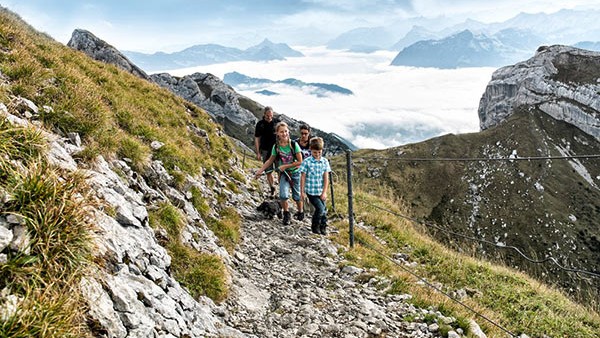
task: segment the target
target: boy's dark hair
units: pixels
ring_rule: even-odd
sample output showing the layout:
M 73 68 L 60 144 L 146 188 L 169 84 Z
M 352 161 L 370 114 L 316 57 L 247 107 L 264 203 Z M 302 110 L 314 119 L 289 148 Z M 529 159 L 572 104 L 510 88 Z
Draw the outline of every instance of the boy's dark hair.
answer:
M 299 128 L 299 130 L 306 130 L 310 131 L 310 127 L 306 124 L 301 124 Z
M 320 137 L 314 137 L 310 139 L 309 144 L 309 148 L 312 150 L 323 150 L 324 146 L 324 142 L 322 138 Z

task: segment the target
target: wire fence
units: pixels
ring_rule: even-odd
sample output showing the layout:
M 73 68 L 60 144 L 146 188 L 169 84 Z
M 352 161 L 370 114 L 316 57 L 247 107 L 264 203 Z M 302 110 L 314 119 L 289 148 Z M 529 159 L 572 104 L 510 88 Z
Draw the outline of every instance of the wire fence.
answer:
M 524 254 L 523 250 L 515 246 L 505 245 L 463 234 L 442 227 L 431 222 L 427 222 L 389 210 L 359 198 L 356 201 L 373 208 L 407 220 L 424 227 L 431 228 L 444 233 L 504 250 L 510 250 L 517 253 L 523 259 L 534 264 L 544 264 L 549 262 L 560 270 L 582 276 L 600 278 L 600 273 L 567 267 L 556 259 L 550 256 L 543 259 L 534 259 Z M 522 161 L 574 160 L 583 159 L 599 159 L 600 155 L 592 154 L 588 155 L 556 156 L 533 156 L 483 157 L 467 158 L 463 157 L 455 158 L 425 158 L 417 157 L 413 158 L 400 156 L 392 157 L 370 156 L 360 156 L 359 159 L 370 160 L 389 160 L 409 162 L 477 162 L 484 161 L 488 162 L 497 161 L 509 162 Z M 463 302 L 437 287 L 410 269 L 400 264 L 395 260 L 366 242 L 359 241 L 361 245 L 390 261 L 404 271 L 412 275 L 426 285 L 450 299 L 501 330 L 513 338 L 517 336 L 506 328 L 480 313 Z M 354 228 L 354 199 L 352 169 L 353 163 L 351 151 L 346 151 L 346 158 L 347 184 L 349 235 L 349 246 L 353 248 L 355 243 Z M 333 180 L 331 175 L 330 180 L 332 189 L 331 193 L 333 197 Z

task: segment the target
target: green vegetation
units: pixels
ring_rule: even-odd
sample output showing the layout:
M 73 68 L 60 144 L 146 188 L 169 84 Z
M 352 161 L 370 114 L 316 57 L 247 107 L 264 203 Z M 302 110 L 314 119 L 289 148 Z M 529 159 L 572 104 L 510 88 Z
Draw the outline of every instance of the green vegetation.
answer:
M 111 65 L 96 61 L 57 42 L 27 25 L 15 14 L 0 7 L 0 101 L 12 113 L 22 113 L 28 109 L 19 102 L 18 97 L 29 99 L 41 108 L 38 116 L 43 128 L 65 136 L 66 132 L 76 132 L 81 136 L 85 149 L 76 155 L 83 163 L 101 155 L 108 159 L 126 159 L 138 173 L 143 173 L 151 160 L 161 160 L 180 188 L 184 186 L 187 174 L 193 176 L 208 171 L 228 176 L 235 172 L 231 165 L 235 155 L 235 147 L 203 110 L 152 83 L 134 76 Z M 0 197 L 7 199 L 0 211 L 4 216 L 8 213 L 22 216 L 31 237 L 30 252 L 12 257 L 0 267 L 0 287 L 23 298 L 18 314 L 1 323 L 0 336 L 43 337 L 86 337 L 85 307 L 77 291 L 79 279 L 91 258 L 90 227 L 85 221 L 88 199 L 83 178 L 76 174 L 62 172 L 49 166 L 41 160 L 45 145 L 39 133 L 26 128 L 16 128 L 2 120 L 0 124 Z M 226 268 L 218 256 L 198 252 L 181 242 L 182 216 L 178 209 L 166 203 L 150 214 L 151 225 L 164 229 L 169 236 L 163 243 L 172 257 L 172 268 L 175 278 L 195 296 L 207 295 L 219 303 L 228 293 Z M 225 207 L 219 221 L 209 222 L 231 251 L 239 239 L 239 216 Z M 210 205 L 198 192 L 192 191 L 194 203 L 204 218 L 210 219 Z M 156 151 L 150 148 L 151 141 L 160 141 L 165 145 Z M 222 204 L 226 202 L 226 195 L 222 194 L 218 198 Z M 226 182 L 231 190 L 240 191 L 230 182 Z M 243 175 L 235 178 L 242 183 Z
M 228 207 L 221 210 L 219 214 L 219 218 L 210 218 L 206 221 L 208 226 L 221 241 L 221 245 L 227 249 L 229 253 L 233 253 L 235 247 L 239 241 L 240 237 L 240 233 L 241 217 L 234 208 Z
M 233 147 L 229 140 L 218 135 L 218 127 L 203 110 L 148 81 L 138 78 L 111 65 L 94 61 L 85 55 L 62 45 L 35 31 L 10 12 L 0 9 L 1 22 L 0 29 L 0 49 L 7 52 L 0 53 L 0 71 L 8 80 L 8 86 L 0 86 L 0 101 L 9 103 L 11 95 L 34 99 L 39 107 L 48 106 L 53 108 L 40 111 L 41 118 L 48 129 L 63 132 L 78 132 L 86 146 L 86 152 L 80 155 L 91 158 L 99 154 L 109 157 L 129 158 L 137 169 L 143 168 L 151 157 L 163 161 L 167 169 L 171 171 L 177 168 L 189 173 L 198 173 L 201 168 L 213 168 L 222 172 L 231 171 L 228 162 L 233 156 Z M 153 152 L 149 145 L 154 140 L 162 142 L 165 146 Z M 192 129 L 201 129 L 207 131 L 208 139 L 196 135 Z
M 179 209 L 168 203 L 163 203 L 156 211 L 150 212 L 149 217 L 151 226 L 156 229 L 161 228 L 165 230 L 168 236 L 168 239 L 163 239 L 161 244 L 166 248 L 172 258 L 172 267 L 174 276 L 182 285 L 188 289 L 193 297 L 208 296 L 216 302 L 220 302 L 224 300 L 228 294 L 227 275 L 226 267 L 218 256 L 205 253 L 201 253 L 194 249 L 182 243 L 181 233 L 185 225 L 184 217 Z
M 458 158 L 507 158 L 515 150 L 520 157 L 537 157 L 600 154 L 600 142 L 572 125 L 554 119 L 534 107 L 521 107 L 502 124 L 478 133 L 440 136 L 426 141 L 378 151 L 364 149 L 353 153 L 355 183 L 364 185 L 366 191 L 376 191 L 377 184 L 387 186 L 392 195 L 406 201 L 407 209 L 403 214 L 457 233 L 517 247 L 528 256 L 539 259 L 551 256 L 569 267 L 589 271 L 600 271 L 600 250 L 597 227 L 600 216 L 600 191 L 590 182 L 600 175 L 600 159 L 594 158 L 517 161 L 412 161 L 407 159 Z M 487 245 L 480 249 L 473 243 L 465 244 L 465 239 L 440 231 L 430 231 L 431 235 L 455 250 L 477 251 L 479 257 L 520 269 L 549 284 L 556 285 L 579 301 L 600 310 L 600 278 L 587 279 L 559 269 L 553 264 L 532 264 L 515 251 Z M 376 168 L 378 177 L 369 174 Z
M 42 109 L 40 118 L 45 128 L 58 133 L 78 132 L 86 148 L 78 157 L 85 160 L 100 155 L 110 158 L 128 158 L 135 169 L 141 172 L 152 158 L 162 160 L 180 187 L 184 185 L 186 174 L 195 175 L 201 172 L 220 172 L 231 176 L 238 182 L 245 182 L 244 177 L 233 172 L 229 163 L 235 155 L 235 147 L 225 138 L 219 136 L 218 127 L 204 111 L 158 87 L 109 65 L 93 61 L 33 30 L 12 13 L 0 8 L 0 101 L 8 106 L 9 111 L 21 111 L 15 100 L 16 95 L 31 99 Z M 491 337 L 504 336 L 502 332 L 444 296 L 419 284 L 415 277 L 384 257 L 400 251 L 419 264 L 410 270 L 429 281 L 441 283 L 446 291 L 468 288 L 476 291 L 464 300 L 467 305 L 515 333 L 524 332 L 534 337 L 549 334 L 553 336 L 590 337 L 600 332 L 600 317 L 592 310 L 573 303 L 558 291 L 551 289 L 520 273 L 453 252 L 435 242 L 407 221 L 374 208 L 372 204 L 403 214 L 430 216 L 436 220 L 446 220 L 443 208 L 450 199 L 435 194 L 457 192 L 457 186 L 448 186 L 449 179 L 464 172 L 457 166 L 446 169 L 439 166 L 429 172 L 416 164 L 408 164 L 403 176 L 393 165 L 383 175 L 391 185 L 377 185 L 362 177 L 357 180 L 356 219 L 374 228 L 374 233 L 356 230 L 357 247 L 343 253 L 350 264 L 375 269 L 392 281 L 385 291 L 392 293 L 410 293 L 416 305 L 435 309 L 457 319 L 451 326 L 466 329 L 470 318 L 474 318 Z M 39 133 L 31 129 L 15 127 L 2 120 L 0 126 L 0 213 L 20 216 L 30 236 L 29 251 L 9 255 L 7 263 L 0 266 L 0 287 L 21 299 L 18 313 L 0 323 L 0 337 L 76 337 L 89 336 L 83 316 L 85 305 L 77 291 L 80 279 L 92 262 L 90 232 L 86 211 L 91 204 L 83 179 L 79 174 L 62 172 L 41 160 L 46 145 Z M 171 255 L 173 275 L 196 297 L 206 295 L 219 302 L 228 297 L 227 269 L 217 256 L 199 252 L 183 243 L 181 234 L 186 224 L 181 211 L 169 203 L 163 203 L 149 215 L 151 227 L 164 230 L 165 238 L 157 236 Z M 210 200 L 197 188 L 191 188 L 192 203 L 227 250 L 231 253 L 240 239 L 240 217 L 233 208 L 224 207 L 228 195 L 221 192 L 214 198 L 219 205 L 214 211 Z M 413 155 L 431 154 L 447 148 L 447 156 L 466 156 L 461 151 L 474 140 L 468 136 L 448 136 L 410 149 Z M 562 191 L 554 196 L 545 194 L 546 205 L 530 207 L 541 211 L 565 196 L 594 196 L 573 180 L 573 191 Z M 489 144 L 513 139 L 515 135 L 529 135 L 517 127 L 526 124 L 516 119 L 513 135 L 479 135 Z M 345 246 L 348 242 L 345 221 L 332 222 L 342 230 L 331 237 Z M 336 184 L 337 210 L 344 210 L 343 186 Z M 156 140 L 166 145 L 153 151 L 148 144 Z M 208 138 L 200 137 L 192 131 L 198 128 L 207 131 Z M 248 100 L 242 103 L 257 114 L 260 110 Z M 571 167 L 558 165 L 559 174 L 567 175 Z M 546 130 L 549 122 L 541 121 L 538 130 Z M 231 191 L 239 191 L 229 180 L 226 185 Z M 406 192 L 405 201 L 397 197 L 397 191 Z M 426 322 L 437 321 L 435 317 L 417 318 Z M 254 167 L 260 165 L 249 156 L 248 160 Z M 522 164 L 521 171 L 531 169 L 529 164 Z M 591 210 L 588 219 L 598 220 Z M 364 174 L 365 168 L 358 166 L 358 174 Z M 543 148 L 538 144 L 531 144 L 531 149 Z M 444 325 L 440 331 L 447 332 L 450 328 Z M 425 193 L 418 186 L 429 187 Z M 570 211 L 558 210 L 563 216 Z M 500 186 L 506 182 L 493 182 Z
M 474 319 L 490 337 L 504 337 L 504 332 L 455 302 L 425 286 L 406 269 L 432 283 L 441 283 L 444 292 L 448 293 L 460 289 L 474 290 L 473 294 L 462 300 L 466 305 L 516 334 L 525 333 L 532 337 L 540 337 L 545 334 L 560 337 L 591 337 L 600 332 L 600 316 L 591 309 L 574 303 L 559 291 L 550 288 L 519 272 L 475 259 L 469 256 L 451 251 L 433 240 L 420 229 L 410 222 L 391 213 L 383 212 L 380 208 L 399 214 L 408 214 L 406 204 L 393 196 L 393 190 L 386 186 L 366 182 L 354 187 L 356 222 L 363 222 L 374 229 L 372 233 L 355 227 L 355 247 L 344 253 L 347 263 L 366 268 L 376 268 L 378 272 L 392 281 L 386 289 L 389 293 L 413 295 L 412 302 L 419 307 L 436 309 L 445 315 L 458 318 L 451 326 L 467 329 L 469 317 Z M 332 223 L 341 230 L 333 239 L 346 247 L 349 240 L 346 221 L 337 221 Z M 345 210 L 347 201 L 343 195 L 347 190 L 343 182 L 335 185 L 336 209 Z M 398 252 L 408 254 L 408 260 L 419 264 L 415 267 L 400 266 L 386 258 Z M 447 331 L 451 328 L 440 325 L 440 329 Z M 424 322 L 433 318 L 418 318 Z
M 0 321 L 0 337 L 80 337 L 89 336 L 81 309 L 87 307 L 77 291 L 81 278 L 92 261 L 89 217 L 88 212 L 92 199 L 86 198 L 88 190 L 81 174 L 63 172 L 50 166 L 42 160 L 46 144 L 38 132 L 28 128 L 13 127 L 3 117 L 0 123 L 0 211 L 2 216 L 14 215 L 20 220 L 30 238 L 21 250 L 9 252 L 7 263 L 0 265 L 0 289 L 18 298 L 18 311 L 4 321 Z

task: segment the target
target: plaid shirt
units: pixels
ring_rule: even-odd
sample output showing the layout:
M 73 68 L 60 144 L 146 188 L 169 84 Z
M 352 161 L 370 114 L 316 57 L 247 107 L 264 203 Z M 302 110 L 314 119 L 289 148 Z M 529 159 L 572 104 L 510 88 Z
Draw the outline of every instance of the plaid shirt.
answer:
M 327 159 L 323 157 L 319 160 L 317 160 L 311 156 L 312 157 L 305 158 L 300 167 L 300 172 L 306 174 L 305 181 L 305 192 L 310 195 L 321 195 L 323 189 L 324 181 L 323 175 L 326 173 L 331 172 L 331 168 Z

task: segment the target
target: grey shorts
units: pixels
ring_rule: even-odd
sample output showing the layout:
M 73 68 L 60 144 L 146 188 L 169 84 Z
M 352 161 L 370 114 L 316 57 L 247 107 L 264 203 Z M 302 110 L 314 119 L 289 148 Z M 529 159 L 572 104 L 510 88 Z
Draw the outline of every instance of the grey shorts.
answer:
M 262 161 L 264 163 L 269 159 L 271 155 L 271 151 L 267 150 L 260 150 Z M 265 170 L 265 173 L 269 173 L 273 172 L 275 167 L 273 162 L 273 165 L 272 165 Z

